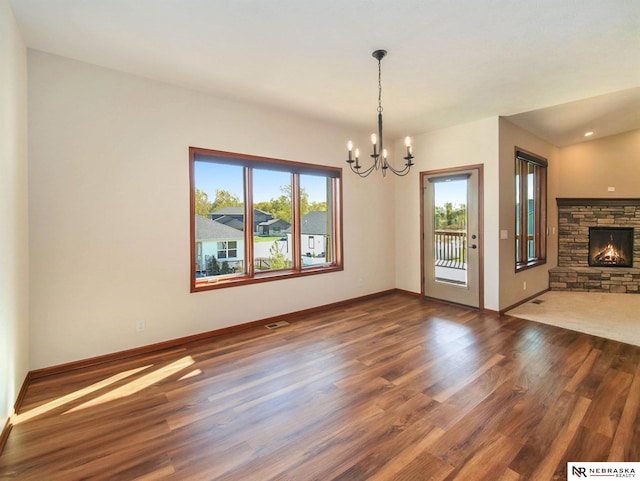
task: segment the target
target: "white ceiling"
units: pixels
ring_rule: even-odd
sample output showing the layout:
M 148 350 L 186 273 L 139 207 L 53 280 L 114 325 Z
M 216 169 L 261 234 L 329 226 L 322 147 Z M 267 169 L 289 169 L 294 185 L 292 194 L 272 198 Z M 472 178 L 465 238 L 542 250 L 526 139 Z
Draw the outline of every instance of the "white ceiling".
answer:
M 367 131 L 375 129 L 377 101 L 377 63 L 370 52 L 381 47 L 390 53 L 382 62 L 382 98 L 386 133 L 393 136 L 411 135 L 492 116 L 512 116 L 511 120 L 559 146 L 583 140 L 582 129 L 594 130 L 594 138 L 640 128 L 640 0 L 148 0 L 10 0 L 28 47 L 218 95 L 266 104 Z

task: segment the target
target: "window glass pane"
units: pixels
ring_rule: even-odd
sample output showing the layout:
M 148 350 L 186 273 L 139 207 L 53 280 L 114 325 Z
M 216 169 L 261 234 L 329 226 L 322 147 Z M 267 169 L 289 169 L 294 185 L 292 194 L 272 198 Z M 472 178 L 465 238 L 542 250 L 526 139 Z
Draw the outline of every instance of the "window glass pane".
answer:
M 330 263 L 333 257 L 333 220 L 330 214 L 332 210 L 330 205 L 332 183 L 330 178 L 324 176 L 308 175 L 300 175 L 301 215 L 301 243 L 301 263 L 304 268 Z
M 244 214 L 243 167 L 197 161 L 194 163 L 195 207 L 195 239 L 197 244 L 195 274 L 198 281 L 245 273 L 244 252 Z M 235 249 L 229 249 L 229 244 L 235 245 Z
M 292 178 L 291 173 L 259 169 L 253 169 L 253 193 L 254 223 L 253 230 L 254 252 L 254 269 L 258 272 L 292 268 L 291 245 L 290 240 L 287 234 L 291 232 L 292 216 Z
M 237 241 L 229 241 L 228 244 L 228 256 L 232 258 L 235 257 L 237 257 Z
M 466 286 L 468 281 L 467 274 L 467 249 L 466 245 L 467 233 L 467 199 L 468 179 L 452 179 L 433 184 L 434 200 L 434 234 L 433 245 L 435 250 L 434 255 L 435 281 L 440 282 Z
M 527 200 L 528 204 L 527 213 L 527 259 L 532 260 L 536 258 L 537 254 L 535 251 L 536 219 L 536 210 L 535 191 L 534 184 L 537 167 L 530 163 L 526 166 L 528 167 L 527 184 Z
M 520 190 L 520 178 L 521 166 L 522 162 L 516 159 L 516 174 L 515 178 L 516 198 L 516 220 L 515 227 L 516 249 L 516 262 L 518 263 L 522 261 L 521 256 L 520 237 L 521 239 L 521 221 L 520 210 L 521 212 L 520 199 L 521 195 Z

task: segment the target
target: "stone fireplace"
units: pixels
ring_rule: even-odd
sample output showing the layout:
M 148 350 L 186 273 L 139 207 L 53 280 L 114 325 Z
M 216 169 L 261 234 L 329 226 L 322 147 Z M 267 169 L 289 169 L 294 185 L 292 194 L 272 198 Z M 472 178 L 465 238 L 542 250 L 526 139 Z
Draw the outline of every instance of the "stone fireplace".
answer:
M 558 266 L 550 269 L 550 290 L 590 291 L 630 293 L 640 293 L 640 266 L 634 266 L 634 261 L 640 259 L 640 198 L 626 199 L 604 198 L 595 199 L 575 198 L 558 198 Z

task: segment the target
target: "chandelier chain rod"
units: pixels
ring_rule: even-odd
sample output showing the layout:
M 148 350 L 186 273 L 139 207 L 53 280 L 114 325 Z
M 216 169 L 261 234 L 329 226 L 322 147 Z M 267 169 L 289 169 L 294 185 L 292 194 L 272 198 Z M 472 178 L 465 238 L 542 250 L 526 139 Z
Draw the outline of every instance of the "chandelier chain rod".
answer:
M 383 108 L 381 102 L 381 93 L 382 89 L 381 82 L 381 60 L 382 59 L 378 60 L 378 108 L 377 110 L 380 114 L 383 110 Z

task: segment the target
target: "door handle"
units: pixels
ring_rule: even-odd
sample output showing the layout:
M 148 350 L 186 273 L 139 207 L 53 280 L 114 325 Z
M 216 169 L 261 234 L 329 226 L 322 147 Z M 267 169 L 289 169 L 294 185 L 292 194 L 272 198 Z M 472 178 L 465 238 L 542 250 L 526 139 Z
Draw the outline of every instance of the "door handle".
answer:
M 477 245 L 476 244 L 472 244 L 470 247 L 473 249 L 476 249 L 477 247 Z

